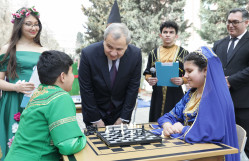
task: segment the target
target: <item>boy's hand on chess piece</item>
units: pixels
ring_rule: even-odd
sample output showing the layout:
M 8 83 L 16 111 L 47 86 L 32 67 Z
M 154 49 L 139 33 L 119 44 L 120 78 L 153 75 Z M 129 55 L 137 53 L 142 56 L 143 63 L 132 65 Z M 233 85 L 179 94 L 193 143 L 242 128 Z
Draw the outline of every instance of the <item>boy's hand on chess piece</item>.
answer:
M 101 120 L 103 119 L 100 120 L 95 123 L 93 123 L 93 126 L 97 125 L 97 127 L 105 127 L 105 123 Z
M 120 125 L 122 122 L 121 118 L 118 118 L 114 124 L 115 125 Z

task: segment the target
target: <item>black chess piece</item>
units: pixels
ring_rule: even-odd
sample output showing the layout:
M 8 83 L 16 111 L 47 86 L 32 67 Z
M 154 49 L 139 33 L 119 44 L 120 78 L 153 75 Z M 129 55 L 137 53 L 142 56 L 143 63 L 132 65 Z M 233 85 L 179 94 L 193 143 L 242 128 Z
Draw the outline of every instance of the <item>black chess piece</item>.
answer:
M 97 132 L 98 132 L 98 128 L 97 125 L 94 125 L 94 131 Z
M 141 135 L 145 135 L 144 123 L 143 125 L 142 123 L 142 128 Z
M 137 128 L 136 130 L 136 134 L 138 137 L 139 133 L 139 130 Z
M 118 135 L 120 138 L 122 135 L 121 130 L 119 130 Z
M 85 135 L 88 136 L 89 136 L 89 133 L 87 129 L 85 129 L 84 132 Z
M 95 135 L 93 134 L 97 131 L 96 130 L 95 126 L 91 125 L 86 127 L 87 129 L 87 133 L 88 135 L 86 136 L 91 135 Z

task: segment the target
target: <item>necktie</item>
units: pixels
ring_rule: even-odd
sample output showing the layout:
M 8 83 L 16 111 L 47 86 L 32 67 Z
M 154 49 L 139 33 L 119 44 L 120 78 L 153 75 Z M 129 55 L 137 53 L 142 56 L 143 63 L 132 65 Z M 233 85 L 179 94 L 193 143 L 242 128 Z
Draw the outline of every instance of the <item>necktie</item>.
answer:
M 234 38 L 232 38 L 232 43 L 231 43 L 227 53 L 227 61 L 229 61 L 232 55 L 232 53 L 234 49 L 234 42 L 238 39 L 236 37 Z
M 112 88 L 116 77 L 117 72 L 116 65 L 116 60 L 112 60 L 112 66 L 110 72 L 111 86 Z

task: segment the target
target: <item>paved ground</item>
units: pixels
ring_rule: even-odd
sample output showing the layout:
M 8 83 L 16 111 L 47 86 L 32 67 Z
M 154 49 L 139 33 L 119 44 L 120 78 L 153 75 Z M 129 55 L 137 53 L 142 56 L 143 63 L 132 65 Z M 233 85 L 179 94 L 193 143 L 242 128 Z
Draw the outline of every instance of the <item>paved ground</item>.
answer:
M 151 108 L 147 107 L 142 107 L 144 108 L 135 108 L 132 115 L 132 122 L 137 124 L 142 123 L 148 123 L 149 117 L 149 109 Z M 140 98 L 146 101 L 150 101 L 151 97 L 151 92 L 143 91 L 143 90 L 139 93 L 138 98 Z M 82 114 L 81 113 L 77 113 L 76 118 L 77 116 L 78 123 L 79 123 L 81 128 L 84 128 L 85 126 L 83 122 Z

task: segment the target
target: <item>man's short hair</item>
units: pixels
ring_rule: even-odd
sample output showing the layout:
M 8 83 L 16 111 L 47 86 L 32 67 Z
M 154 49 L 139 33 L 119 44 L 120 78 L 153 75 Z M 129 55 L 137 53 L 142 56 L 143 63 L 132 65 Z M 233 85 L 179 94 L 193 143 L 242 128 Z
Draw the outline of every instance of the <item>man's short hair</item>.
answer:
M 232 13 L 241 12 L 242 14 L 242 19 L 244 20 L 248 20 L 249 18 L 249 14 L 247 10 L 243 8 L 235 8 L 231 10 L 230 10 L 227 15 L 227 19 L 231 12 Z
M 63 52 L 58 51 L 54 50 L 49 50 L 51 51 L 45 51 L 40 55 L 39 60 L 37 64 L 37 68 L 40 81 L 42 84 L 53 85 L 62 72 L 66 73 L 67 74 L 69 70 L 70 67 L 73 63 L 72 59 L 66 54 Z
M 109 34 L 113 34 L 112 35 L 115 40 L 117 40 L 123 35 L 126 39 L 126 44 L 128 45 L 130 43 L 131 39 L 130 31 L 129 30 L 125 24 L 121 23 L 114 23 L 110 24 L 105 30 L 104 33 L 104 39 L 105 41 L 107 37 Z
M 160 33 L 162 33 L 163 29 L 163 28 L 167 27 L 165 28 L 170 28 L 170 27 L 175 29 L 176 34 L 178 34 L 179 27 L 178 26 L 176 22 L 174 21 L 166 21 L 162 23 L 160 27 Z

